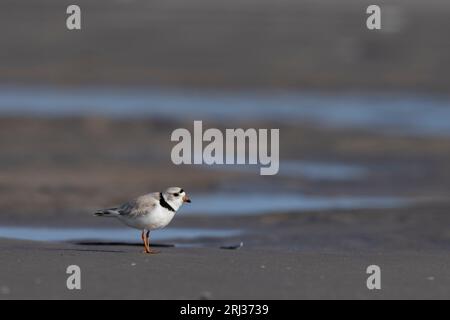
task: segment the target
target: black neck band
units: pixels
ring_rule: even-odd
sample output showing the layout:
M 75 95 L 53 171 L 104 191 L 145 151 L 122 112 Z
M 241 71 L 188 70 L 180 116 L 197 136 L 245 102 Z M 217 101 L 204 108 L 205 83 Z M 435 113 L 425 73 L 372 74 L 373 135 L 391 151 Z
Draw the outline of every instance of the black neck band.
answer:
M 175 212 L 175 210 L 168 204 L 164 198 L 162 193 L 160 193 L 160 202 L 159 202 L 162 207 L 165 208 L 170 211 Z

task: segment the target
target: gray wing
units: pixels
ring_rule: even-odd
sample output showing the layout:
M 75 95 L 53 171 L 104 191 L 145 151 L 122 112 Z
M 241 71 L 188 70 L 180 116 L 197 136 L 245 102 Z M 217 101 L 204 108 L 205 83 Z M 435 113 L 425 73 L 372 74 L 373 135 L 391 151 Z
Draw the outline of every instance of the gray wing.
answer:
M 152 194 L 146 195 L 124 204 L 117 210 L 121 216 L 133 216 L 135 217 L 144 215 L 151 210 L 156 207 L 159 203 L 159 193 Z

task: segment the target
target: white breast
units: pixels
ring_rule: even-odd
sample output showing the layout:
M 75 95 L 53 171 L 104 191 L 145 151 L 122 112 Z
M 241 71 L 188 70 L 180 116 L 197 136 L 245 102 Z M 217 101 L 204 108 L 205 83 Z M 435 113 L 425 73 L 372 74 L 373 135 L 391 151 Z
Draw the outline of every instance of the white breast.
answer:
M 159 229 L 163 228 L 169 224 L 173 218 L 175 214 L 175 212 L 170 211 L 158 205 L 150 211 L 143 215 L 137 217 L 127 216 L 123 216 L 118 218 L 127 225 L 134 228 L 142 230 L 152 230 Z

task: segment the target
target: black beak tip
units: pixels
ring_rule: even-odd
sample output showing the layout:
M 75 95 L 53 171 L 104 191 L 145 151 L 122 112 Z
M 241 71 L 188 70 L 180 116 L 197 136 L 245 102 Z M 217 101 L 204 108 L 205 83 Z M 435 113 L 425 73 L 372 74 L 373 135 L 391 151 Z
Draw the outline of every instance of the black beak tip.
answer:
M 189 203 L 193 202 L 189 199 L 185 201 L 188 203 Z

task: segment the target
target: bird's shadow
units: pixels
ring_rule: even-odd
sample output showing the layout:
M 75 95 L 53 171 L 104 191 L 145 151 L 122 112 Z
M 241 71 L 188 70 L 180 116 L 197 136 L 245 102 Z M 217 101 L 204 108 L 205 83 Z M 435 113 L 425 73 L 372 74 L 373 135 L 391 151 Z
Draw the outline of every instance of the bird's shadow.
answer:
M 140 247 L 144 245 L 141 243 L 120 242 L 102 241 L 76 241 L 74 242 L 70 242 L 71 244 L 83 246 L 121 246 L 136 247 Z M 167 244 L 155 243 L 150 245 L 151 247 L 168 248 L 172 248 L 176 246 L 175 244 Z
M 90 247 L 88 246 L 97 247 L 115 247 L 113 246 L 122 247 L 140 247 L 143 245 L 140 243 L 121 242 L 91 241 L 70 241 L 66 243 L 68 243 L 77 246 Z M 102 253 L 125 253 L 125 251 L 117 250 L 98 249 L 90 248 L 73 248 L 67 249 L 67 248 L 63 251 L 87 252 Z M 175 247 L 175 244 L 152 244 L 151 247 L 162 248 L 170 248 Z M 52 249 L 55 250 L 57 249 Z

